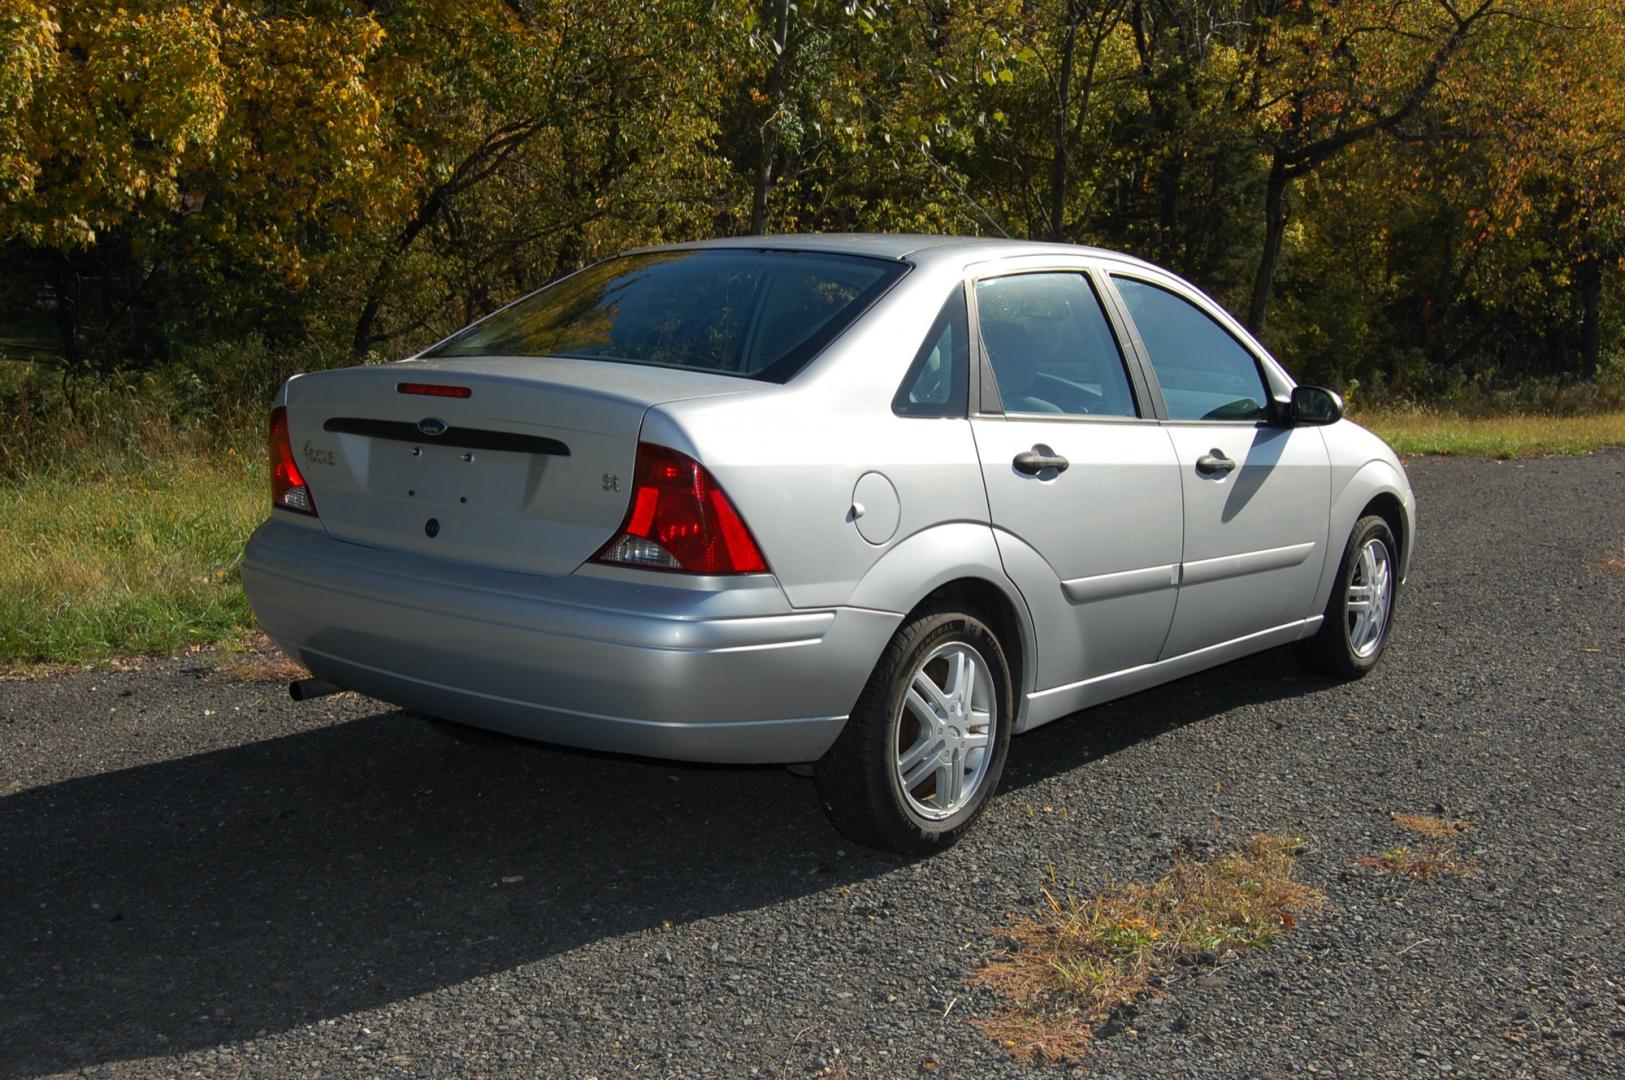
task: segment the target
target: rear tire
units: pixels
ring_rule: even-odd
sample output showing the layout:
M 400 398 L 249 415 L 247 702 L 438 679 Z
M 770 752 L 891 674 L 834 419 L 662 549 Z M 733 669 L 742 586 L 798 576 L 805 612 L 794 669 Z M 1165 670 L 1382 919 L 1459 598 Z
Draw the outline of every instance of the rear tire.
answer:
M 992 629 L 973 615 L 945 609 L 927 609 L 899 629 L 880 658 L 838 739 L 818 764 L 815 777 L 822 806 L 836 828 L 857 843 L 905 854 L 930 854 L 952 845 L 984 810 L 998 786 L 1007 757 L 1014 714 L 1012 683 L 1005 653 Z
M 1360 679 L 1376 665 L 1386 647 L 1398 591 L 1398 545 L 1385 519 L 1372 515 L 1359 519 L 1350 536 L 1318 633 L 1301 644 L 1300 655 L 1309 666 L 1338 679 Z

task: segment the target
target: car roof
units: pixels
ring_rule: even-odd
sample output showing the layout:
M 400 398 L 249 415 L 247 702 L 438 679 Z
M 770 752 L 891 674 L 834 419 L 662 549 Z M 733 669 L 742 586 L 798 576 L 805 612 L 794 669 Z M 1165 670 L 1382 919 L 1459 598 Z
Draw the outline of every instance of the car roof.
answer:
M 1111 258 L 1150 266 L 1137 258 L 1101 248 L 1057 243 L 1013 240 L 1005 238 L 918 234 L 854 233 L 831 233 L 827 234 L 785 234 L 738 236 L 640 248 L 627 254 L 656 251 L 715 249 L 785 250 L 818 252 L 882 258 L 920 264 L 939 260 L 964 262 L 1013 257 L 1064 254 Z

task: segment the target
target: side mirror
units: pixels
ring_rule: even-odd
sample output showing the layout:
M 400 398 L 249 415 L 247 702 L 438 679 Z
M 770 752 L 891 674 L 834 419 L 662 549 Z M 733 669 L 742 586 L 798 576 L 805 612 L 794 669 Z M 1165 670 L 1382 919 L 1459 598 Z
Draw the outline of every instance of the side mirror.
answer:
M 1290 423 L 1296 425 L 1330 425 L 1342 419 L 1345 412 L 1344 402 L 1340 395 L 1334 391 L 1323 387 L 1301 385 L 1293 388 L 1287 412 Z

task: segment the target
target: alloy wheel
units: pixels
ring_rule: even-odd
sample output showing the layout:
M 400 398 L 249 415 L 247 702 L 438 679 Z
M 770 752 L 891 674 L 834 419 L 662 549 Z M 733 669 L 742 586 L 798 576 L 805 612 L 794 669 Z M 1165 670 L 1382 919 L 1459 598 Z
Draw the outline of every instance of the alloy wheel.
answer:
M 933 651 L 914 669 L 900 707 L 893 750 L 894 770 L 909 808 L 923 819 L 940 820 L 949 817 L 974 801 L 987 774 L 997 715 L 997 689 L 989 664 L 975 648 L 963 642 L 947 642 Z
M 1388 546 L 1382 539 L 1373 537 L 1362 547 L 1350 576 L 1345 607 L 1348 621 L 1348 639 L 1350 648 L 1358 658 L 1370 657 L 1380 647 L 1387 625 L 1393 597 L 1392 561 Z

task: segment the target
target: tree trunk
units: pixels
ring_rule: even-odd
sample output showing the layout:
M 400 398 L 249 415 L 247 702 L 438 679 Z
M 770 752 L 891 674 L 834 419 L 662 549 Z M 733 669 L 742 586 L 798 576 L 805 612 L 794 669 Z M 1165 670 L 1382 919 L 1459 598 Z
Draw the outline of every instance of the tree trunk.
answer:
M 1601 333 L 1600 309 L 1602 285 L 1601 260 L 1594 255 L 1589 254 L 1583 257 L 1578 268 L 1578 281 L 1582 311 L 1581 326 L 1580 377 L 1593 380 L 1598 374 Z
M 397 261 L 404 256 L 419 235 L 440 212 L 444 204 L 441 189 L 437 188 L 419 209 L 412 219 L 392 243 L 389 249 L 381 259 L 370 281 L 353 334 L 351 348 L 352 363 L 363 363 L 369 351 L 378 338 L 375 328 L 382 304 L 393 281 Z
M 69 263 L 58 273 L 56 287 L 55 323 L 61 350 L 67 371 L 77 374 L 85 362 L 80 331 L 82 311 L 83 275 L 75 264 L 79 257 L 76 253 L 69 256 Z
M 1286 197 L 1291 181 L 1283 164 L 1277 158 L 1272 165 L 1266 188 L 1265 207 L 1265 236 L 1248 313 L 1248 327 L 1255 335 L 1262 333 L 1287 221 Z
M 1427 68 L 1403 99 L 1391 111 L 1346 126 L 1343 121 L 1354 115 L 1351 111 L 1342 113 L 1332 131 L 1322 138 L 1305 141 L 1311 126 L 1305 115 L 1307 96 L 1295 96 L 1291 126 L 1298 138 L 1289 139 L 1275 148 L 1266 193 L 1265 217 L 1266 233 L 1249 310 L 1248 327 L 1256 334 L 1262 331 L 1284 235 L 1287 215 L 1286 198 L 1293 180 L 1309 173 L 1353 145 L 1384 132 L 1391 132 L 1420 109 L 1438 84 L 1448 61 L 1459 51 L 1479 23 L 1497 14 L 1496 0 L 1475 0 L 1476 6 L 1468 14 L 1461 14 L 1448 4 L 1443 5 L 1456 25 L 1434 52 Z M 1283 151 L 1282 145 L 1296 147 Z
M 778 113 L 783 104 L 792 48 L 789 38 L 790 0 L 775 0 L 772 12 L 775 40 L 778 51 L 769 74 L 767 93 L 767 114 L 759 130 L 759 146 L 754 179 L 750 233 L 758 235 L 766 233 L 768 200 L 773 183 L 773 165 L 777 144 Z
M 452 175 L 429 190 L 412 217 L 382 255 L 368 286 L 352 337 L 351 356 L 355 363 L 363 362 L 372 345 L 390 337 L 375 330 L 382 305 L 392 284 L 398 263 L 408 252 L 421 233 L 449 208 L 453 199 L 485 181 L 545 126 L 540 118 L 530 117 L 506 125 L 493 132 L 452 170 Z
M 1050 189 L 1047 240 L 1054 242 L 1064 242 L 1064 218 L 1068 189 L 1069 157 L 1065 144 L 1058 141 L 1054 148 L 1050 170 Z
M 750 231 L 752 235 L 765 235 L 767 220 L 767 198 L 772 185 L 772 158 L 776 149 L 776 142 L 771 133 L 764 131 L 760 143 L 759 156 L 755 173 Z
M 1064 221 L 1069 182 L 1070 147 L 1069 130 L 1069 113 L 1071 102 L 1071 86 L 1075 64 L 1077 25 L 1074 21 L 1067 29 L 1062 48 L 1061 67 L 1053 127 L 1053 142 L 1050 169 L 1048 228 L 1046 240 L 1061 243 L 1064 239 Z
M 82 276 L 77 268 L 64 269 L 58 276 L 56 312 L 57 328 L 64 362 L 61 374 L 61 389 L 70 418 L 77 420 L 79 416 L 78 401 L 78 379 L 84 364 L 84 357 L 79 333 L 82 295 Z

